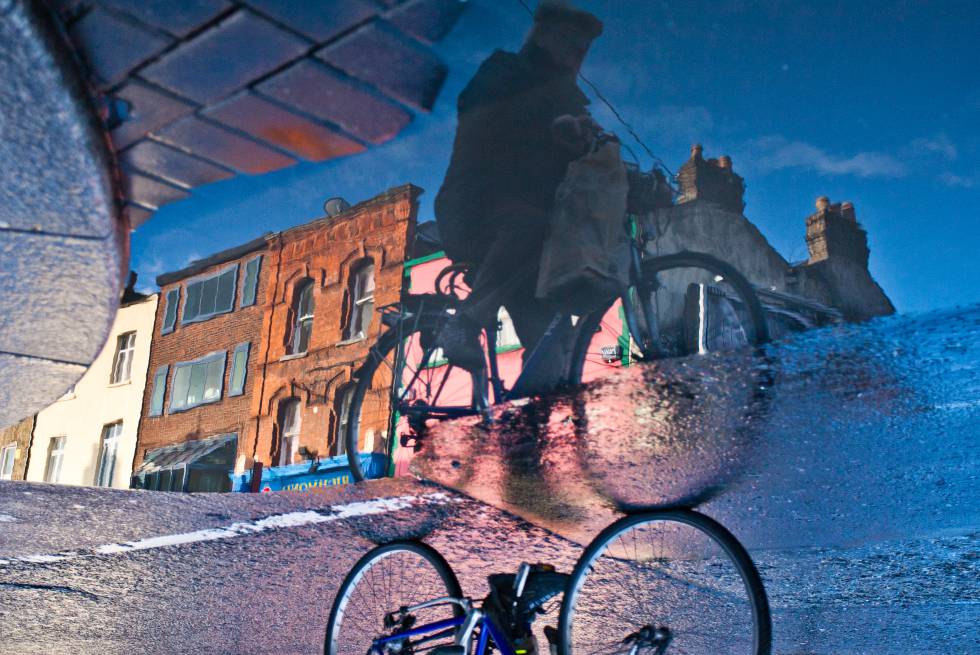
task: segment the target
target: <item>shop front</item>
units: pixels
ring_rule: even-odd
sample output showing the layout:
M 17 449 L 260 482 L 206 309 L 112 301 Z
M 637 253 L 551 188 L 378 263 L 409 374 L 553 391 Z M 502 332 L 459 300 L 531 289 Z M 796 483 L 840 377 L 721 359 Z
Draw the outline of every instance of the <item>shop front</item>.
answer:
M 226 492 L 231 490 L 229 475 L 233 473 L 237 454 L 237 434 L 227 434 L 159 448 L 147 452 L 143 462 L 131 477 L 131 487 L 139 489 L 184 492 Z
M 263 468 L 258 487 L 259 492 L 286 491 L 307 491 L 346 484 L 353 480 L 346 454 L 335 457 L 291 465 Z M 370 478 L 382 477 L 385 473 L 386 457 L 380 453 L 360 453 L 362 465 Z M 233 491 L 247 492 L 252 490 L 252 470 L 238 475 L 231 474 L 231 487 Z

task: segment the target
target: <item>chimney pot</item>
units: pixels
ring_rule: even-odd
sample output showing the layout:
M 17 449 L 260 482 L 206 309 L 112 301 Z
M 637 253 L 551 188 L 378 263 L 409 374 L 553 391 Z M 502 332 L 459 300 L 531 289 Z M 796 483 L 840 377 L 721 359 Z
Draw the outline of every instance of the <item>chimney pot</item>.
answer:
M 691 157 L 695 159 L 702 159 L 703 146 L 700 144 L 694 144 L 691 148 Z
M 822 211 L 827 209 L 830 204 L 830 199 L 826 196 L 821 196 L 816 199 L 815 206 L 818 211 Z
M 731 169 L 732 165 L 731 157 L 724 155 L 719 158 L 718 163 L 720 168 L 727 169 Z

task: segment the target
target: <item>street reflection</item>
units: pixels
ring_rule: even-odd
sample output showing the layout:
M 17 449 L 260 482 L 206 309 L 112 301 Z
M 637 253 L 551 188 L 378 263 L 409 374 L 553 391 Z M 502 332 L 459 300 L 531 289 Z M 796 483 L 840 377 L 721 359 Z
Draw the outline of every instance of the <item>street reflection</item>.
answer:
M 513 512 L 584 543 L 624 511 L 659 507 L 692 506 L 709 499 L 738 477 L 751 461 L 764 429 L 769 403 L 776 388 L 772 363 L 762 352 L 745 349 L 626 368 L 575 391 L 495 408 L 490 421 L 475 417 L 441 424 L 428 429 L 411 467 L 419 475 Z

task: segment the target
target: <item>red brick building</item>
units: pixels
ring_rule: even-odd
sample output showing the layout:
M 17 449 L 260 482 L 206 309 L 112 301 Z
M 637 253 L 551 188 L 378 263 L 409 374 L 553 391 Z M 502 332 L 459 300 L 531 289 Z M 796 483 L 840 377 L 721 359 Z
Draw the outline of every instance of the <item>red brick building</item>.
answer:
M 271 467 L 289 466 L 313 458 L 339 457 L 345 453 L 340 435 L 341 411 L 352 388 L 352 376 L 376 340 L 381 326 L 374 308 L 397 302 L 402 291 L 405 261 L 409 259 L 421 189 L 406 184 L 340 213 L 283 232 L 269 240 L 268 260 L 271 278 L 265 299 L 264 332 L 267 336 L 260 351 L 263 369 L 255 406 L 257 432 L 249 456 Z M 387 412 L 382 412 L 376 425 L 365 426 L 372 443 L 361 443 L 362 449 L 383 451 L 386 447 Z
M 352 375 L 378 334 L 379 324 L 374 307 L 398 301 L 403 281 L 403 267 L 413 235 L 421 189 L 405 184 L 352 207 L 334 204 L 333 214 L 216 254 L 158 278 L 162 296 L 157 312 L 134 469 L 134 485 L 154 489 L 216 491 L 232 489 L 230 474 L 250 471 L 256 462 L 275 469 L 319 458 L 341 457 L 343 450 L 337 439 L 340 411 Z M 384 420 L 371 432 L 378 448 L 385 446 Z

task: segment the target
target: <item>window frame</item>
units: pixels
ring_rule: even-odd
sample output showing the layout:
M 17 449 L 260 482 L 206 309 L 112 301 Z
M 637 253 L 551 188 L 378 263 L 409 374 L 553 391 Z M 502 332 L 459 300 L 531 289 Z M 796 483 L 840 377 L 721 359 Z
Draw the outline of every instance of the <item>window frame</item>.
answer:
M 63 463 L 67 439 L 67 435 L 57 435 L 49 438 L 48 450 L 48 454 L 45 467 L 44 481 L 50 483 L 58 483 Z M 57 461 L 55 466 L 52 465 L 55 460 L 57 454 Z M 56 442 L 58 445 L 57 449 L 55 446 Z
M 161 365 L 156 370 L 152 379 L 152 386 L 150 396 L 150 404 L 148 410 L 148 416 L 153 417 L 163 415 L 167 399 L 166 394 L 169 371 L 169 365 Z M 158 388 L 160 392 L 159 403 L 159 409 L 156 409 L 155 404 Z
M 504 306 L 502 306 L 498 309 L 497 320 L 496 340 L 495 349 L 497 353 L 509 352 L 523 348 L 518 335 L 511 316 Z M 512 333 L 513 337 L 513 342 L 506 338 L 509 336 L 508 332 Z
M 308 352 L 310 343 L 315 315 L 315 300 L 313 296 L 315 288 L 314 280 L 305 277 L 294 287 L 293 298 L 293 321 L 289 355 L 301 355 Z M 309 323 L 309 330 L 305 349 L 299 350 L 299 340 L 305 323 Z M 300 315 L 300 306 L 303 294 L 309 291 L 309 313 Z
M 180 324 L 185 325 L 207 321 L 214 317 L 234 311 L 238 294 L 238 277 L 239 261 L 211 273 L 197 276 L 186 280 L 181 286 L 183 290 L 180 310 Z M 194 285 L 203 284 L 210 280 L 221 277 L 231 271 L 232 284 L 231 301 L 228 308 L 219 310 L 206 314 L 199 314 L 191 318 L 186 318 L 186 312 L 190 287 Z
M 244 395 L 246 386 L 248 379 L 248 367 L 250 352 L 250 342 L 244 342 L 237 345 L 232 352 L 231 365 L 228 377 L 228 397 L 232 397 Z M 244 361 L 242 365 L 243 370 L 241 379 L 240 388 L 235 386 L 235 378 L 237 371 L 237 356 L 240 352 L 244 352 Z
M 178 322 L 181 305 L 180 301 L 181 297 L 181 287 L 177 286 L 167 291 L 163 298 L 165 303 L 160 333 L 162 335 L 173 333 Z M 173 306 L 173 315 L 168 325 L 168 314 Z
M 278 466 L 286 466 L 291 464 L 294 457 L 299 452 L 302 421 L 301 404 L 301 398 L 293 397 L 281 401 L 279 408 L 279 439 L 280 445 L 278 461 Z M 295 421 L 291 431 L 287 432 L 286 427 L 287 409 L 295 407 Z M 287 438 L 291 445 L 288 458 L 286 454 Z
M 375 273 L 376 269 L 374 260 L 370 258 L 365 258 L 356 263 L 351 269 L 349 280 L 351 307 L 349 319 L 345 331 L 345 340 L 351 341 L 366 339 L 373 320 L 373 310 L 375 297 L 376 283 Z M 364 292 L 364 287 L 368 286 L 361 282 L 364 275 L 369 269 L 371 283 L 369 296 L 366 292 L 362 298 L 357 295 Z M 370 304 L 371 311 L 365 312 L 364 306 Z M 365 325 L 364 319 L 365 313 L 369 314 Z
M 224 398 L 224 380 L 227 369 L 227 351 L 216 351 L 195 359 L 175 363 L 171 366 L 173 371 L 168 404 L 168 413 L 172 414 L 190 410 L 202 405 L 218 402 Z M 192 376 L 194 366 L 205 364 L 205 379 L 204 383 L 206 386 L 207 364 L 218 360 L 222 362 L 222 372 L 217 396 L 212 399 L 205 399 L 203 389 L 201 400 L 191 404 L 183 405 L 179 407 L 174 407 L 174 393 L 176 389 L 176 378 L 181 368 L 190 368 Z M 188 385 L 188 393 L 190 390 L 190 379 Z
M 110 385 L 115 385 L 129 383 L 132 379 L 132 366 L 135 352 L 137 332 L 132 330 L 118 334 L 112 368 L 110 372 Z M 119 368 L 124 355 L 125 357 L 125 378 L 118 378 Z M 123 338 L 125 338 L 128 345 L 124 346 Z
M 13 480 L 13 471 L 16 461 L 17 441 L 0 446 L 0 480 Z M 9 461 L 9 472 L 4 471 L 7 465 Z
M 122 419 L 103 425 L 99 449 L 99 455 L 96 467 L 94 486 L 101 487 L 112 487 L 119 444 L 122 435 L 123 423 Z M 103 479 L 104 468 L 106 462 L 107 446 L 111 444 L 111 464 L 108 473 L 108 480 Z
M 242 308 L 253 306 L 257 304 L 257 295 L 263 255 L 259 254 L 245 261 L 242 268 L 244 272 L 240 296 L 239 307 Z M 249 265 L 255 263 L 254 281 L 254 285 L 251 291 L 250 298 L 246 296 L 248 288 Z
M 346 416 L 349 410 L 356 388 L 356 384 L 352 382 L 339 387 L 335 393 L 335 403 L 337 414 L 337 427 L 333 447 L 331 450 L 331 457 L 337 457 L 347 454 L 345 433 L 348 422 Z

